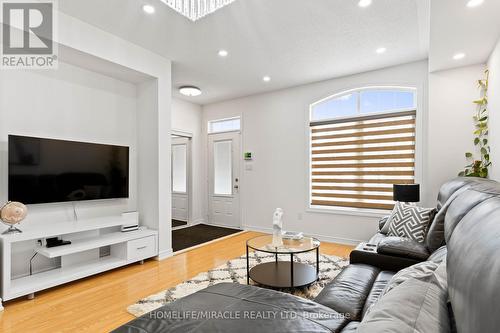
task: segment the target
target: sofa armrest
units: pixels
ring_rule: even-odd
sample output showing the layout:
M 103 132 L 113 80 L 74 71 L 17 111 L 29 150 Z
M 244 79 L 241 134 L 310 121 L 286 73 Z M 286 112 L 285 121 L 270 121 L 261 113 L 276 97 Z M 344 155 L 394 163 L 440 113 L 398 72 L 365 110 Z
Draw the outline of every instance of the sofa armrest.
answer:
M 402 256 L 398 256 L 391 254 L 384 254 L 378 253 L 377 245 L 373 244 L 361 243 L 350 253 L 350 264 L 365 264 L 377 267 L 382 270 L 384 270 L 396 272 L 402 269 L 423 261 L 412 258 Z
M 410 239 L 399 237 L 387 237 L 379 242 L 377 248 L 377 252 L 380 254 L 389 255 L 399 257 L 403 257 L 423 261 L 427 260 L 430 254 L 428 250 L 424 244 L 415 241 Z

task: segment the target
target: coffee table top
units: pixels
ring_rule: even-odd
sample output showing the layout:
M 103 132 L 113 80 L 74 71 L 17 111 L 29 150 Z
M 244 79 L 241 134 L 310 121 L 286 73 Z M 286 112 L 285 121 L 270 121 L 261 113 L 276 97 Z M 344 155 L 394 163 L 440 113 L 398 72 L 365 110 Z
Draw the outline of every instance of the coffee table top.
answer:
M 271 235 L 265 235 L 252 238 L 247 241 L 247 246 L 257 251 L 270 253 L 281 254 L 293 254 L 307 252 L 314 250 L 320 246 L 320 241 L 315 238 L 311 237 L 304 237 L 299 240 L 283 239 L 283 245 L 279 246 L 275 246 L 272 244 L 273 236 Z

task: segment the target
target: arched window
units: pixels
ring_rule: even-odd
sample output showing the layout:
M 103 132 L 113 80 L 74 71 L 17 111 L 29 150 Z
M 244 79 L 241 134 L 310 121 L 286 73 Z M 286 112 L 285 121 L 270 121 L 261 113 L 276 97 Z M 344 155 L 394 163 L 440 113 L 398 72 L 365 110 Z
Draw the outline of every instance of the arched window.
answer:
M 415 180 L 415 158 L 416 90 L 411 88 L 378 87 L 351 90 L 335 95 L 312 104 L 310 110 L 310 149 L 311 153 L 310 184 L 310 203 L 312 207 L 325 206 L 378 209 L 392 209 L 394 203 L 392 199 L 392 184 L 413 184 Z

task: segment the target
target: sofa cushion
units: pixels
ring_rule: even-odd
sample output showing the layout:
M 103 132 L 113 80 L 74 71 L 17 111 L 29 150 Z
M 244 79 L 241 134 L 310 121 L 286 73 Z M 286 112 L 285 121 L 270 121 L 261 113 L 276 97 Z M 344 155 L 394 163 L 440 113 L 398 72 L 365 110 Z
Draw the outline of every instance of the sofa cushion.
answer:
M 445 260 L 447 253 L 447 248 L 446 246 L 442 246 L 431 254 L 427 260 L 430 261 L 432 261 L 439 264 L 440 263 L 444 260 Z
M 316 302 L 332 309 L 339 313 L 350 314 L 350 320 L 360 320 L 365 301 L 369 294 L 373 284 L 380 270 L 372 266 L 361 264 L 351 264 L 342 270 L 337 276 L 334 281 L 327 285 L 315 299 Z
M 481 202 L 466 214 L 458 224 L 446 222 L 447 245 L 448 249 L 447 259 L 448 281 L 448 291 L 455 320 L 459 332 L 498 332 L 500 325 L 499 311 L 500 307 L 500 290 L 499 286 L 500 266 L 500 186 L 497 182 L 497 193 L 496 197 Z M 475 193 L 470 193 L 471 197 L 476 197 Z M 478 191 L 471 189 L 466 192 Z M 462 195 L 469 196 L 469 192 Z
M 445 333 L 450 332 L 450 325 L 447 306 L 447 294 L 446 289 L 442 287 L 435 275 L 431 275 L 425 280 L 409 279 L 382 297 L 373 307 L 360 324 L 357 332 L 362 333 L 377 333 L 381 332 L 410 333 L 420 332 Z
M 352 321 L 340 332 L 343 333 L 353 333 L 357 332 L 358 327 L 360 323 L 361 322 L 356 321 Z
M 383 293 L 385 294 L 389 292 L 401 284 L 410 279 L 423 280 L 428 280 L 430 276 L 434 274 L 439 265 L 437 263 L 430 261 L 426 261 L 414 265 L 404 269 L 400 271 L 395 274 L 387 285 Z
M 380 298 L 383 294 L 385 289 L 386 289 L 387 285 L 394 275 L 396 273 L 389 271 L 381 271 L 376 278 L 370 291 L 363 308 L 362 317 L 364 317 L 370 309 Z
M 425 208 L 412 205 L 408 205 L 400 202 L 397 202 L 394 208 L 394 212 L 391 216 L 391 218 L 386 222 L 390 224 L 387 236 L 393 236 L 409 238 L 418 242 L 424 242 L 427 229 L 434 215 L 435 209 L 433 208 Z
M 271 332 L 340 332 L 350 321 L 347 317 L 331 309 L 306 299 L 275 291 L 246 285 L 227 283 L 222 283 L 207 288 L 168 304 L 128 323 L 112 332 L 119 333 L 145 333 L 192 332 L 236 332 L 240 333 Z
M 461 177 L 450 181 L 442 185 L 438 197 L 437 207 L 438 211 L 433 221 L 430 226 L 425 240 L 425 244 L 430 252 L 433 252 L 445 244 L 444 227 L 444 223 L 448 207 L 449 207 L 453 200 L 463 193 L 474 184 L 479 184 L 485 181 L 482 179 L 471 177 Z
M 383 254 L 395 256 L 404 257 L 415 259 L 421 261 L 425 260 L 429 257 L 429 253 L 425 245 L 414 240 L 406 238 L 389 236 L 378 243 L 377 252 Z

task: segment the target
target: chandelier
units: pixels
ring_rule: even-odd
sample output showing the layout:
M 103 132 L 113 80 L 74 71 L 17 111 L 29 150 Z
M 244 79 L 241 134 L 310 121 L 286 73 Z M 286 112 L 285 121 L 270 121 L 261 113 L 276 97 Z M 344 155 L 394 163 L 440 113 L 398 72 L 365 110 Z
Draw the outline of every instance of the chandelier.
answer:
M 230 4 L 236 0 L 160 0 L 170 7 L 176 11 L 189 19 L 194 22 L 208 15 L 225 6 Z

